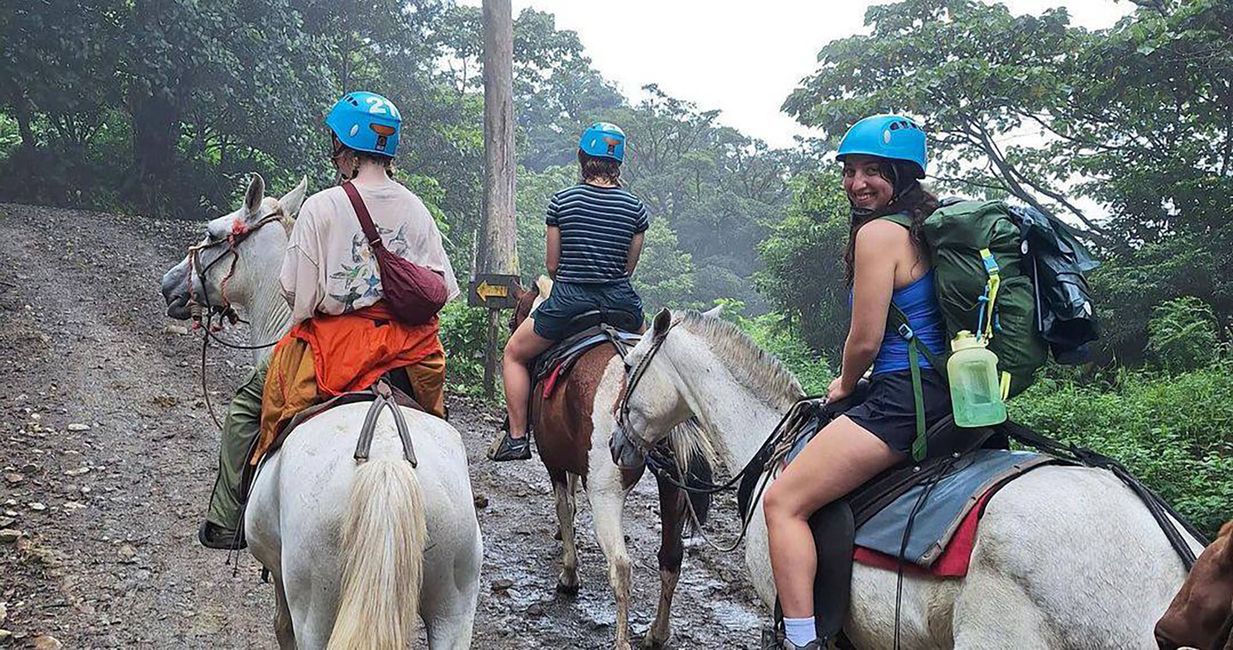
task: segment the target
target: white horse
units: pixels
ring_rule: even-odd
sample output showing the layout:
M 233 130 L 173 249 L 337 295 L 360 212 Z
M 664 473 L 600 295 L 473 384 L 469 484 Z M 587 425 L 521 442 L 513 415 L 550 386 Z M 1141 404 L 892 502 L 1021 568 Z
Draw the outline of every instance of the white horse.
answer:
M 423 620 L 431 649 L 469 648 L 483 551 L 468 473 L 467 458 L 459 432 L 444 421 L 420 411 L 402 409 L 419 463 L 414 470 L 406 460 L 390 414 L 385 411 L 378 421 L 368 462 L 358 463 L 353 458 L 360 426 L 370 404 L 361 402 L 332 409 L 304 423 L 263 464 L 253 484 L 244 521 L 250 552 L 272 573 L 277 603 L 275 631 L 281 648 L 407 648 L 416 640 L 416 616 Z M 197 263 L 187 258 L 163 276 L 169 316 L 187 318 L 193 301 L 219 308 L 238 307 L 248 316 L 253 346 L 276 340 L 288 329 L 289 312 L 276 282 L 287 239 L 304 196 L 306 180 L 282 199 L 264 198 L 264 181 L 255 174 L 241 209 L 209 222 L 205 239 L 196 246 Z
M 990 498 L 980 523 L 967 577 L 950 579 L 904 575 L 900 636 L 904 648 L 1154 648 L 1153 627 L 1186 577 L 1184 566 L 1147 510 L 1129 489 L 1106 470 L 1047 465 L 1015 479 Z M 665 310 L 656 317 L 652 329 L 629 355 L 630 367 L 645 363 L 645 374 L 629 394 L 628 434 L 652 444 L 686 418 L 694 415 L 731 472 L 749 462 L 772 427 L 804 392 L 794 377 L 731 324 L 693 312 L 676 315 Z M 895 631 L 896 572 L 859 565 L 853 566 L 851 607 L 844 628 L 858 648 L 892 648 Z M 769 607 L 775 599 L 764 518 L 758 502 L 746 543 L 746 560 L 757 592 Z M 665 337 L 658 351 L 647 357 L 657 337 Z M 1195 553 L 1202 547 L 1182 531 Z M 621 376 L 606 379 L 619 385 Z

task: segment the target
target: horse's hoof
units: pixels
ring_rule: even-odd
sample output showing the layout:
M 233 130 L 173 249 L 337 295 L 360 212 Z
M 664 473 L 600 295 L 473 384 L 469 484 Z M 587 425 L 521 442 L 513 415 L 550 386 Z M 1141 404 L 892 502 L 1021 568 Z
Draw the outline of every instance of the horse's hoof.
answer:
M 576 577 L 571 581 L 567 580 L 563 577 L 558 580 L 556 587 L 556 591 L 562 595 L 571 596 L 575 596 L 579 591 L 579 582 Z
M 649 631 L 641 640 L 640 647 L 645 650 L 659 650 L 665 648 L 671 637 L 671 632 L 664 639 L 656 639 Z

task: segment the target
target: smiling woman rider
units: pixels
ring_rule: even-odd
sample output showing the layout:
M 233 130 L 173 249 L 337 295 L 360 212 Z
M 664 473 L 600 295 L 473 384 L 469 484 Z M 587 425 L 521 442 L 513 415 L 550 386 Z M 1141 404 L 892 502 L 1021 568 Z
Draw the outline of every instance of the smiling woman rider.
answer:
M 934 291 L 934 278 L 921 229 L 924 220 L 938 207 L 938 200 L 922 188 L 918 180 L 925 176 L 926 135 L 912 119 L 895 115 L 874 115 L 854 124 L 840 144 L 837 158 L 843 165 L 843 188 L 851 206 L 851 230 L 843 260 L 851 295 L 853 316 L 843 351 L 841 375 L 830 384 L 826 398 L 835 402 L 852 394 L 860 378 L 872 367 L 871 389 L 867 400 L 830 423 L 812 439 L 767 491 L 764 504 L 774 580 L 785 618 L 786 648 L 821 648 L 815 632 L 813 590 L 818 556 L 807 520 L 811 514 L 907 457 L 916 433 L 916 415 L 907 341 L 898 336 L 884 336 L 892 303 L 905 314 L 918 340 L 939 357 L 945 350 L 945 325 Z M 951 412 L 947 383 L 925 358 L 921 360 L 925 420 L 930 426 Z M 900 214 L 909 216 L 908 229 L 882 217 Z

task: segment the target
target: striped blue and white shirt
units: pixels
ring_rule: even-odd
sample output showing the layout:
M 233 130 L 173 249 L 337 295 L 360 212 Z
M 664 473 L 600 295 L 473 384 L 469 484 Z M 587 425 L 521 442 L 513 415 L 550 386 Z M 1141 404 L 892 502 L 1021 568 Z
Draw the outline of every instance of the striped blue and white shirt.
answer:
M 579 184 L 556 193 L 552 198 L 547 211 L 546 224 L 560 228 L 561 249 L 556 281 L 576 283 L 604 283 L 627 277 L 625 269 L 632 238 L 637 233 L 644 232 L 649 226 L 648 212 L 642 201 L 621 187 L 606 188 L 585 184 Z

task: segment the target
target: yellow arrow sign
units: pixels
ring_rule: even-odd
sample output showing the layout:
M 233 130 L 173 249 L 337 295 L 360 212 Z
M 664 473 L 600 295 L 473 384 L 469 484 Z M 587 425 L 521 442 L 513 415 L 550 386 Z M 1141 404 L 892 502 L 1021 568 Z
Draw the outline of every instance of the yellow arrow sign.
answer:
M 490 298 L 504 298 L 509 296 L 509 288 L 504 285 L 492 285 L 484 281 L 476 286 L 476 293 L 482 300 L 486 301 Z

